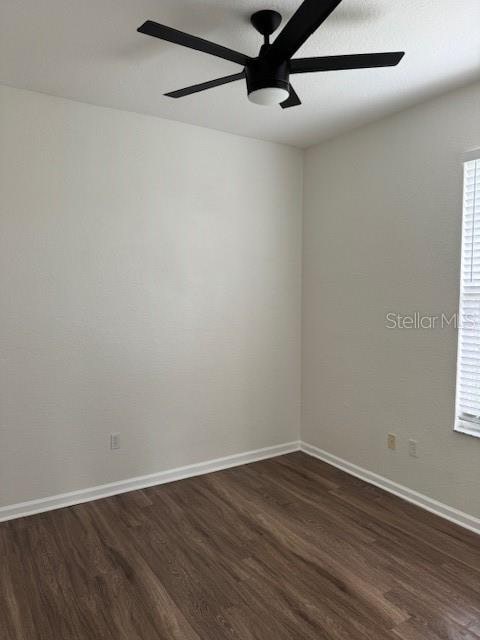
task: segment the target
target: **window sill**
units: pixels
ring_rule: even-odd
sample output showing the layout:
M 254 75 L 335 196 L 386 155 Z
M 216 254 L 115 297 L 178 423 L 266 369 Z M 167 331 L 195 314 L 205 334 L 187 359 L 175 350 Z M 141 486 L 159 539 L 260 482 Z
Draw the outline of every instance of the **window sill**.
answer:
M 480 430 L 475 429 L 467 426 L 463 424 L 458 424 L 454 426 L 454 431 L 460 433 L 478 438 L 480 438 Z

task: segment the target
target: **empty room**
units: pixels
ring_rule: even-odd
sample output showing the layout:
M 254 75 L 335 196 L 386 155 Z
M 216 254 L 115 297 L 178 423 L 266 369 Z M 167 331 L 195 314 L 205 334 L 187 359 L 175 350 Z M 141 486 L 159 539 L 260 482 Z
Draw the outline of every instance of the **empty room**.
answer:
M 82 0 L 0 0 L 0 640 L 480 640 L 480 0 Z

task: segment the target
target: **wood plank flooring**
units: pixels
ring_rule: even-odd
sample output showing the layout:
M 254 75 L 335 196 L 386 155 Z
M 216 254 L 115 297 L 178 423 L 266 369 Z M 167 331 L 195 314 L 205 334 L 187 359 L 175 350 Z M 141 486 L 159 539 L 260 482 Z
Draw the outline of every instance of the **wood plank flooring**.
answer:
M 480 640 L 480 537 L 409 504 L 300 452 L 282 457 L 39 515 L 0 524 L 0 640 L 355 640 Z

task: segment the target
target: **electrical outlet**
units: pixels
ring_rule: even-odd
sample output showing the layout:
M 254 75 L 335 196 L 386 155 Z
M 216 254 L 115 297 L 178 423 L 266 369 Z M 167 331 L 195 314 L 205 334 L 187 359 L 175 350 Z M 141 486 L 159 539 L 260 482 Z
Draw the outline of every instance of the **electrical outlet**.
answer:
M 120 449 L 120 434 L 118 433 L 111 433 L 110 436 L 110 448 L 111 450 L 115 450 Z
M 417 458 L 418 457 L 417 446 L 418 445 L 417 441 L 410 439 L 408 445 L 408 451 L 410 456 L 413 457 Z
M 391 433 L 387 435 L 387 444 L 388 448 L 392 450 L 396 450 L 396 435 Z

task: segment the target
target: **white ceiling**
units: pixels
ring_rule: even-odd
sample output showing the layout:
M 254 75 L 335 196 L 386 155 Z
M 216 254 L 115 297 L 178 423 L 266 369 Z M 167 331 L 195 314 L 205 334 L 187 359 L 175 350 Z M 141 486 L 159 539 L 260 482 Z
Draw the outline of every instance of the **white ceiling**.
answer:
M 300 0 L 0 0 L 0 83 L 101 105 L 154 115 L 248 136 L 305 147 L 435 94 L 480 79 L 480 0 L 345 0 L 296 55 L 306 56 L 405 50 L 407 55 L 397 68 L 348 71 L 299 75 L 293 78 L 294 85 L 303 102 L 302 106 L 289 109 L 259 107 L 248 102 L 243 81 L 177 100 L 163 97 L 162 93 L 239 71 L 238 65 L 136 33 L 136 28 L 149 18 L 255 56 L 262 40 L 249 23 L 249 15 L 258 9 L 274 8 L 287 19 L 300 4 Z

